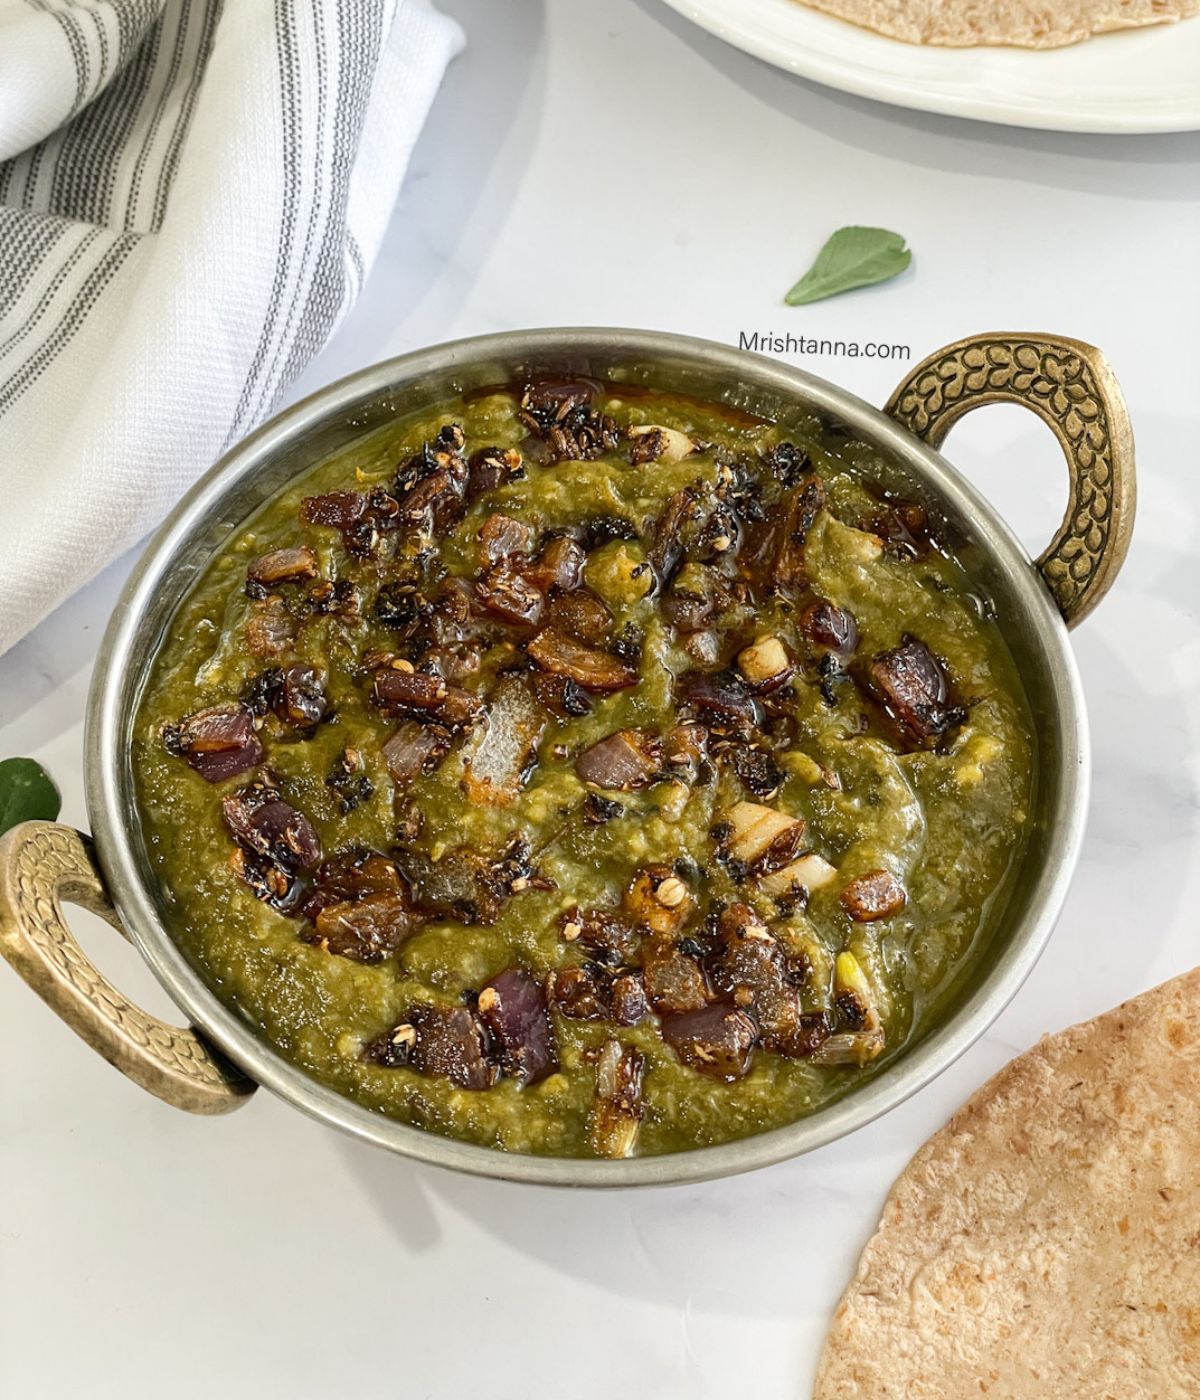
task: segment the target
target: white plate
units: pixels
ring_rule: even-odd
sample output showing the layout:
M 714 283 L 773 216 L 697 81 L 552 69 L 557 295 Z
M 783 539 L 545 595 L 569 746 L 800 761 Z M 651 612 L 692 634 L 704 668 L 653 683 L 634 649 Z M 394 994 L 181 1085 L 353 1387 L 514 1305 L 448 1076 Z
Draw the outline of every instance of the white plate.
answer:
M 1108 34 L 1065 48 L 1037 51 L 995 48 L 953 49 L 914 46 L 888 39 L 813 11 L 796 0 L 664 0 L 675 10 L 720 38 L 771 63 L 828 86 L 910 108 L 1015 125 L 1053 130 L 1122 133 L 1200 130 L 1200 17 L 1146 29 Z

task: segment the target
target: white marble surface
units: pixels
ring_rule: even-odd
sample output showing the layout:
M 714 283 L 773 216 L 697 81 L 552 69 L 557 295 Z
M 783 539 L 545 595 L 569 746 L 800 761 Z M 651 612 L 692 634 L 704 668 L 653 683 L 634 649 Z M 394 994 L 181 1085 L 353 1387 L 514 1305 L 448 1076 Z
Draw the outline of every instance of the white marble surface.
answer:
M 694 1400 L 753 1390 L 759 1400 L 806 1396 L 827 1319 L 895 1173 L 968 1092 L 1041 1033 L 1094 1013 L 1197 962 L 1200 876 L 1200 597 L 1195 560 L 1199 518 L 1200 137 L 1101 140 L 1022 133 L 906 114 L 817 90 L 720 46 L 651 0 L 444 0 L 470 33 L 415 158 L 386 246 L 361 304 L 296 392 L 391 353 L 461 334 L 523 325 L 594 322 L 671 328 L 734 341 L 743 327 L 910 344 L 915 358 L 960 335 L 989 328 L 1058 330 L 1102 345 L 1123 380 L 1139 441 L 1141 502 L 1135 545 L 1118 588 L 1074 642 L 1091 704 L 1096 769 L 1090 830 L 1071 900 L 1047 955 L 996 1027 L 933 1086 L 877 1124 L 815 1155 L 735 1181 L 643 1194 L 574 1194 L 508 1187 L 413 1167 L 336 1135 L 264 1095 L 227 1120 L 192 1120 L 147 1098 L 86 1049 L 6 969 L 0 969 L 0 1394 L 13 1400 L 172 1396 L 174 1400 L 325 1400 L 340 1396 L 600 1400 L 616 1394 Z M 80 780 L 81 722 L 91 660 L 127 558 L 0 661 L 0 755 L 34 754 L 60 779 L 66 819 L 86 827 Z M 993 494 L 1035 550 L 1049 536 L 1066 492 L 1046 430 L 1013 409 L 977 415 L 954 436 L 953 456 Z M 784 309 L 779 298 L 832 228 L 855 221 L 899 228 L 917 251 L 915 269 L 899 283 L 804 310 Z M 167 1002 L 130 950 L 99 924 L 81 931 L 100 964 L 159 1012 Z M 814 358 L 809 366 L 881 402 L 904 365 Z

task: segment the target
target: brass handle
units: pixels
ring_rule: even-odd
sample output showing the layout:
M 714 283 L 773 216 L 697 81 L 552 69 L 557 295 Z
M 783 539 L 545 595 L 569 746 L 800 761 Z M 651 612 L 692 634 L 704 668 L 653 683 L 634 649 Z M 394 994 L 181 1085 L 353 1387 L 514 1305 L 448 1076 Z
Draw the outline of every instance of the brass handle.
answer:
M 132 1005 L 89 961 L 68 928 L 62 909 L 64 901 L 84 907 L 123 932 L 105 891 L 87 839 L 70 827 L 36 820 L 21 824 L 0 837 L 0 951 L 23 978 L 85 1041 L 140 1086 L 178 1108 L 205 1115 L 225 1112 L 241 1106 L 257 1086 L 232 1067 L 193 1030 L 174 1027 Z
M 1123 394 L 1104 356 L 1091 345 L 1064 338 L 1000 333 L 962 340 L 926 358 L 895 391 L 884 410 L 936 449 L 941 446 L 954 423 L 970 410 L 995 401 L 1017 403 L 1035 412 L 1051 427 L 1064 451 L 1070 474 L 1070 499 L 1061 527 L 1036 563 L 1069 628 L 1075 626 L 1094 608 L 1115 580 L 1128 551 L 1136 506 L 1134 443 Z

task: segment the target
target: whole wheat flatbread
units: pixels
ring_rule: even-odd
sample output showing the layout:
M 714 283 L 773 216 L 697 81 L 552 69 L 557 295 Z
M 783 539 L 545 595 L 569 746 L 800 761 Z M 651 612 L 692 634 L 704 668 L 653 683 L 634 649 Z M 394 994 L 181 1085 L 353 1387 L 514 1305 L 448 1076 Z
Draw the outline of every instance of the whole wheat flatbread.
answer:
M 1045 1039 L 996 1075 L 921 1149 L 894 1185 L 854 1279 L 838 1306 L 823 1355 L 813 1400 L 1168 1400 L 1200 1397 L 1200 976 L 1197 969 L 1091 1021 Z
M 960 47 L 994 45 L 1046 48 L 1074 43 L 1104 32 L 1170 22 L 1200 14 L 1200 0 L 804 0 L 810 7 L 895 39 L 915 44 Z

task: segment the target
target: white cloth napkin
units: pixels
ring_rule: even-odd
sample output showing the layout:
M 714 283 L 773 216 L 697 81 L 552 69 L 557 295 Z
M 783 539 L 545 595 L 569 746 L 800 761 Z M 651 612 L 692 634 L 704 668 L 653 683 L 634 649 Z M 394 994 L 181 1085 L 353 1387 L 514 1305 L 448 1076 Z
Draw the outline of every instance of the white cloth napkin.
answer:
M 0 653 L 158 521 L 196 476 L 268 411 L 353 303 L 379 244 L 413 146 L 447 63 L 462 42 L 458 27 L 421 0 L 0 0 Z

